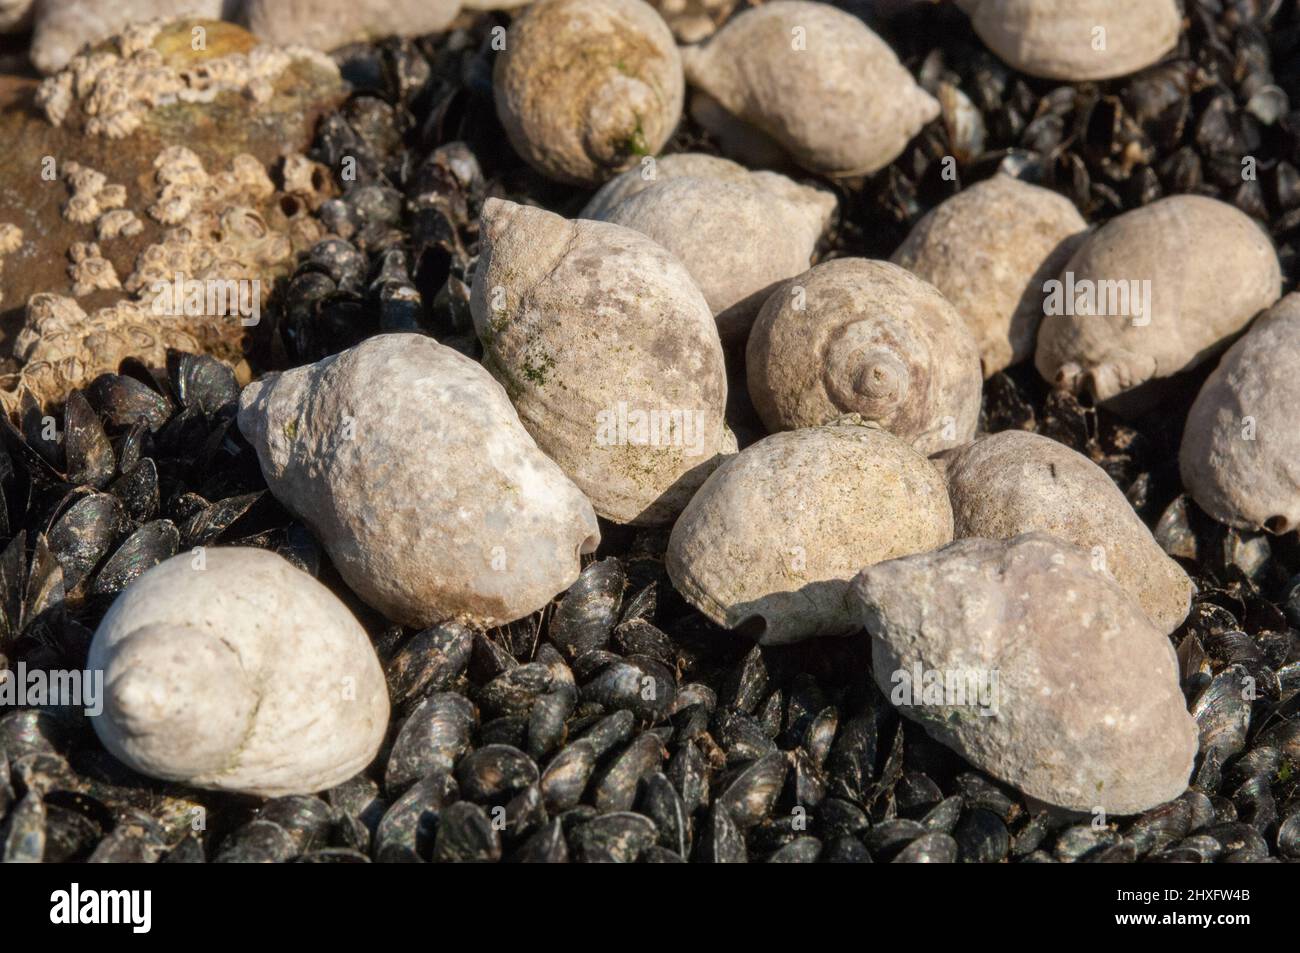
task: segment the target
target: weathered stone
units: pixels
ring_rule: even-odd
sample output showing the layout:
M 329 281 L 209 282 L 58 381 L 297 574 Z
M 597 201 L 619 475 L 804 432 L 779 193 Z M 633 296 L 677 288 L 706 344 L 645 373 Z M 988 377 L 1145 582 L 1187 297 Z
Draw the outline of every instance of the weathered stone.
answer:
M 306 44 L 322 50 L 329 50 L 354 42 L 369 41 L 392 35 L 412 36 L 444 30 L 454 20 L 461 7 L 460 0 L 246 0 L 244 15 L 251 31 L 259 37 L 276 44 Z
M 1300 402 L 1300 296 L 1292 293 L 1264 315 L 1228 351 L 1205 382 L 1188 415 L 1180 453 L 1181 478 L 1198 505 L 1217 520 L 1244 529 L 1265 529 L 1281 535 L 1300 527 L 1300 429 L 1295 414 Z
M 179 555 L 145 572 L 116 600 L 100 624 L 90 648 L 88 667 L 104 673 L 104 712 L 92 720 L 99 738 L 113 755 L 143 774 L 199 787 L 269 796 L 319 791 L 350 779 L 375 756 L 387 730 L 389 704 L 382 670 L 365 631 L 331 591 L 276 554 L 260 549 L 216 547 Z
M 186 17 L 195 17 L 218 20 L 237 4 L 231 0 L 40 0 L 35 5 L 34 32 L 30 54 L 33 63 L 45 74 L 61 70 L 84 46 L 95 43 L 122 30 L 130 24 Z
M 1195 587 L 1185 572 L 1166 555 L 1119 488 L 1099 466 L 1060 442 L 1036 434 L 1012 430 L 979 438 L 967 446 L 941 454 L 938 461 L 946 470 L 957 538 L 1006 539 L 1039 530 L 1091 551 L 1096 568 L 1106 569 L 1142 607 L 1161 633 L 1171 633 L 1186 617 Z
M 589 501 L 534 444 L 520 423 L 503 390 L 479 364 L 423 335 L 393 334 L 374 337 L 338 355 L 251 383 L 241 396 L 238 426 L 257 451 L 267 483 L 276 498 L 315 532 L 346 582 L 367 602 L 398 622 L 423 627 L 454 618 L 486 625 L 504 624 L 541 608 L 578 578 L 580 555 L 595 550 L 600 533 Z
M 978 767 L 1039 800 L 1073 810 L 1130 815 L 1174 798 L 1184 791 L 1198 748 L 1198 730 L 1181 692 L 1174 648 L 1109 574 L 1093 569 L 1090 553 L 1040 532 L 1002 541 L 963 539 L 941 550 L 870 566 L 854 580 L 851 591 L 873 640 L 873 673 L 882 691 L 900 705 L 900 712 Z

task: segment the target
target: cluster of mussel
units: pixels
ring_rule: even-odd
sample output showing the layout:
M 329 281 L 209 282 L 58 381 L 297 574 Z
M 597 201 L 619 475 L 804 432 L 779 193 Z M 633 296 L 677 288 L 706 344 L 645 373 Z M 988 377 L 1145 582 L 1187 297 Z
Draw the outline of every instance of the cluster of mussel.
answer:
M 1300 348 L 1300 319 L 1269 237 L 1239 209 L 1199 194 L 1160 199 L 1092 230 L 1068 199 L 1004 173 L 962 191 L 920 220 L 889 262 L 839 256 L 813 266 L 846 191 L 893 162 L 922 127 L 963 104 L 927 93 L 864 23 L 826 4 L 777 0 L 737 15 L 705 44 L 680 50 L 654 10 L 638 0 L 539 0 L 514 19 L 491 78 L 497 113 L 515 152 L 551 181 L 598 189 L 571 218 L 491 195 L 473 152 L 456 143 L 393 167 L 405 120 L 380 96 L 357 96 L 323 127 L 316 156 L 328 166 L 361 155 L 364 175 L 316 211 L 331 232 L 289 281 L 279 333 L 299 366 L 237 388 L 216 362 L 177 354 L 167 377 L 129 366 L 69 400 L 61 432 L 33 405 L 9 433 L 24 530 L 2 557 L 19 574 L 4 652 L 104 673 L 104 713 L 74 723 L 34 708 L 0 718 L 5 856 L 241 860 L 1009 860 L 1255 859 L 1300 856 L 1300 801 L 1284 779 L 1298 760 L 1296 623 L 1259 596 L 1260 566 L 1225 541 L 1264 549 L 1300 522 L 1300 486 L 1284 465 L 1299 449 L 1285 414 Z M 1152 533 L 1088 450 L 1019 429 L 978 436 L 986 380 L 1030 359 L 1046 384 L 1120 416 L 1146 413 L 1249 326 L 1205 381 L 1185 428 L 1179 467 L 1191 500 L 1224 527 L 1222 562 L 1237 588 L 1200 592 L 1171 553 L 1201 565 L 1187 498 Z M 1057 80 L 1096 81 L 1150 67 L 1180 42 L 1176 3 L 1054 5 L 1045 17 L 1012 0 L 967 0 L 977 36 L 1016 70 Z M 395 55 L 374 82 L 446 119 L 454 98 L 429 106 L 439 77 Z M 688 94 L 691 118 L 735 161 L 692 151 L 654 158 L 677 128 Z M 977 699 L 897 694 L 912 675 L 984 679 Z M 1101 21 L 1114 41 L 1098 48 L 1081 24 Z M 596 56 L 574 59 L 594 28 L 606 39 Z M 88 722 L 116 763 L 89 747 Z

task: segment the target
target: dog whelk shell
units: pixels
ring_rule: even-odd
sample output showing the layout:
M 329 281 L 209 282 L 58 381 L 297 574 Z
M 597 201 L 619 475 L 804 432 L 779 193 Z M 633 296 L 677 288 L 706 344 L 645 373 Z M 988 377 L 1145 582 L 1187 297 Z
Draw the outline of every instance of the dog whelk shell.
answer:
M 958 538 L 1006 539 L 1033 531 L 1045 532 L 1091 551 L 1095 568 L 1104 568 L 1138 602 L 1161 633 L 1171 632 L 1186 618 L 1194 588 L 1186 573 L 1165 554 L 1118 487 L 1100 467 L 1062 443 L 1034 433 L 1012 430 L 981 437 L 969 445 L 943 454 L 936 460 L 945 468 Z
M 800 429 L 767 437 L 725 462 L 696 494 L 674 526 L 664 560 L 676 589 L 712 621 L 753 636 L 762 644 L 782 644 L 816 636 L 846 634 L 858 623 L 845 599 L 848 583 L 863 565 L 939 547 L 952 540 L 952 513 L 942 478 L 935 466 L 899 439 L 850 415 L 826 426 Z
M 473 280 L 470 304 L 475 327 L 485 351 L 484 363 L 507 389 L 523 423 L 543 451 L 583 490 L 601 515 L 617 522 L 655 525 L 671 522 L 716 464 L 715 456 L 727 449 L 723 418 L 727 390 L 722 349 L 709 306 L 682 264 L 666 250 L 632 228 L 588 220 L 569 221 L 540 209 L 491 198 L 483 207 L 480 258 Z
M 1035 357 L 1038 372 L 1048 381 L 1076 392 L 1086 391 L 1118 412 L 1138 413 L 1154 401 L 1154 381 L 1197 366 L 1280 297 L 1282 276 L 1277 256 L 1269 236 L 1245 214 L 1224 202 L 1196 195 L 1176 195 L 1120 215 L 1085 238 L 1056 281 L 1050 282 Z
M 1036 334 L 1043 315 L 1043 284 L 1058 275 L 1087 230 L 1087 224 L 1068 198 L 1001 173 L 948 199 L 920 220 L 890 260 L 935 286 L 966 320 L 977 340 L 985 378 L 1033 356 Z
M 427 337 L 411 334 L 380 335 L 317 363 L 269 376 L 246 387 L 240 399 L 239 427 L 257 452 L 267 484 L 277 499 L 315 532 L 345 581 L 362 599 L 397 622 L 421 627 L 456 618 L 488 626 L 508 622 L 537 610 L 578 578 L 580 553 L 593 551 L 600 538 L 594 512 L 577 488 L 546 458 L 521 426 L 504 392 L 477 363 Z
M 805 168 L 820 174 L 842 177 L 870 174 L 891 163 L 925 124 L 939 116 L 939 104 L 920 88 L 889 47 L 858 18 L 826 4 L 801 0 L 777 0 L 740 13 L 703 46 L 685 48 L 681 54 L 688 82 L 697 89 L 692 102 L 692 115 L 712 130 L 725 129 L 728 118 L 750 126 Z
M 639 156 L 656 153 L 673 133 L 681 114 L 685 87 L 681 59 L 670 30 L 653 8 L 640 0 L 537 0 L 514 21 L 494 67 L 494 91 L 497 113 L 512 145 L 524 159 L 548 177 L 566 183 L 588 185 L 600 183 L 634 163 Z
M 1175 798 L 1185 790 L 1198 748 L 1198 730 L 1180 690 L 1178 665 L 1172 645 L 1108 573 L 1094 570 L 1090 553 L 1040 532 L 1005 540 L 963 539 L 941 550 L 869 566 L 852 583 L 852 597 L 872 638 L 874 678 L 903 714 L 979 768 L 1048 804 L 1079 811 L 1131 814 Z
M 777 283 L 804 272 L 838 202 L 830 192 L 800 185 L 772 171 L 752 173 L 742 170 L 740 176 L 702 177 L 669 174 L 638 188 L 624 187 L 624 198 L 610 206 L 603 188 L 582 215 L 630 227 L 652 238 L 675 255 L 686 266 L 714 312 L 723 342 L 745 341 L 755 315 Z M 642 170 L 632 169 L 620 176 L 641 179 Z
M 1033 76 L 1070 81 L 1102 80 L 1129 75 L 1155 63 L 1176 47 L 1183 19 L 1175 0 L 959 0 L 959 5 L 970 14 L 975 32 L 996 55 L 1013 67 Z
M 846 413 L 858 413 L 928 454 L 965 443 L 974 435 L 979 419 L 982 379 L 976 341 L 964 320 L 934 287 L 894 264 L 847 257 L 826 262 L 785 283 L 765 303 L 754 325 L 746 351 L 749 394 L 766 427 L 772 431 L 820 425 Z
M 389 704 L 383 672 L 365 630 L 328 589 L 278 555 L 261 549 L 215 547 L 178 555 L 143 573 L 118 597 L 98 627 L 89 651 L 88 669 L 103 672 L 105 691 L 104 712 L 91 720 L 101 741 L 114 756 L 142 774 L 198 787 L 271 797 L 326 789 L 349 779 L 373 759 L 386 735 Z
M 1300 428 L 1294 415 L 1300 403 L 1300 295 L 1290 294 L 1265 314 L 1226 352 L 1218 366 L 1206 380 L 1188 415 L 1179 457 L 1182 480 L 1198 505 L 1215 519 L 1239 528 L 1265 529 L 1281 535 L 1300 527 Z

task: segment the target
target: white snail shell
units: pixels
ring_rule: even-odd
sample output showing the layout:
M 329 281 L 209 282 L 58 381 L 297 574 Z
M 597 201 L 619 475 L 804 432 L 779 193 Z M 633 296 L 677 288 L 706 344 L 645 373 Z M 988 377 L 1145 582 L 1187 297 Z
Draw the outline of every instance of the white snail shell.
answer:
M 894 264 L 847 257 L 823 263 L 784 284 L 768 299 L 755 323 L 747 349 L 747 370 L 750 396 L 766 427 L 772 431 L 819 425 L 847 413 L 855 413 L 902 438 L 927 455 L 968 441 L 975 433 L 979 418 L 982 377 L 976 341 L 962 317 L 934 287 Z
M 200 787 L 269 797 L 322 790 L 351 778 L 374 758 L 386 734 L 389 704 L 383 672 L 365 630 L 328 589 L 278 555 L 258 548 L 212 547 L 201 553 L 180 554 L 144 572 L 117 598 L 97 629 L 89 651 L 88 668 L 104 672 L 105 709 L 91 720 L 100 739 L 115 757 L 145 775 Z
M 365 601 L 398 623 L 422 627 L 455 618 L 483 625 L 503 624 L 538 610 L 578 578 L 580 553 L 594 551 L 600 536 L 589 502 L 527 435 L 501 387 L 478 363 L 422 334 L 377 335 L 337 355 L 254 382 L 242 392 L 238 425 L 256 451 L 271 493 L 319 537 L 344 580 Z
M 1043 316 L 1043 282 L 1056 277 L 1087 231 L 1087 224 L 1072 203 L 1062 195 L 1001 173 L 966 189 L 936 207 L 918 222 L 890 260 L 934 285 L 964 317 L 977 339 L 985 378 L 1032 357 L 1038 328 Z
M 765 644 L 780 644 L 823 635 L 843 635 L 858 625 L 845 599 L 849 582 L 864 565 L 935 548 L 952 541 L 952 510 L 938 469 L 904 442 L 851 416 L 826 426 L 800 429 L 770 436 L 749 447 L 720 466 L 691 501 L 673 528 L 664 562 L 674 585 L 694 606 L 719 625 L 735 628 Z
M 1182 480 L 1198 505 L 1215 519 L 1238 528 L 1264 529 L 1281 535 L 1300 527 L 1300 427 L 1296 420 L 1296 408 L 1300 406 L 1300 295 L 1290 294 L 1258 319 L 1244 336 L 1231 346 L 1204 384 L 1188 415 L 1179 457 Z
M 566 219 L 540 209 L 491 198 L 483 207 L 480 260 L 474 275 L 470 303 L 476 330 L 484 346 L 484 363 L 504 385 L 524 425 L 544 452 L 585 492 L 599 514 L 617 522 L 659 526 L 672 521 L 728 448 L 723 418 L 727 391 L 722 349 L 710 307 L 684 267 L 670 252 L 637 231 L 605 222 Z
M 691 113 L 711 130 L 727 132 L 727 117 L 750 126 L 758 134 L 745 146 L 749 162 L 773 157 L 754 154 L 777 145 L 804 169 L 838 178 L 870 174 L 891 163 L 923 126 L 940 115 L 939 103 L 921 89 L 885 42 L 857 18 L 827 4 L 802 0 L 777 0 L 739 13 L 703 46 L 683 48 L 682 56 L 688 82 L 696 88 Z
M 1159 61 L 1177 45 L 1183 19 L 1175 0 L 959 0 L 959 5 L 970 14 L 975 31 L 993 52 L 1012 67 L 1034 76 L 1070 81 L 1100 80 L 1129 75 Z
M 1046 314 L 1039 330 L 1035 359 L 1038 371 L 1047 381 L 1076 392 L 1086 391 L 1118 413 L 1140 413 L 1158 399 L 1157 380 L 1196 367 L 1281 296 L 1281 268 L 1271 239 L 1254 221 L 1230 204 L 1201 196 L 1177 194 L 1120 215 L 1089 235 L 1062 269 L 1057 288 L 1044 300 Z
M 777 283 L 804 272 L 838 202 L 831 193 L 799 184 L 774 172 L 750 172 L 730 162 L 705 156 L 671 156 L 661 161 L 648 159 L 644 168 L 629 170 L 600 190 L 580 216 L 621 224 L 644 233 L 674 254 L 687 268 L 715 314 L 724 344 L 745 341 L 754 317 Z M 700 166 L 705 175 L 680 174 L 678 167 Z M 717 176 L 703 159 L 722 164 Z
M 657 12 L 641 0 L 538 0 L 521 13 L 510 27 L 504 50 L 498 53 L 494 69 L 494 94 L 499 118 L 515 151 L 541 172 L 556 181 L 584 185 L 596 185 L 635 163 L 638 157 L 658 151 L 678 126 L 685 93 L 681 59 L 671 32 Z
M 1056 440 L 1026 431 L 1011 430 L 980 437 L 969 445 L 944 453 L 935 461 L 945 468 L 958 538 L 1008 539 L 1032 531 L 1043 531 L 1091 552 L 1097 569 L 1107 571 L 1138 602 L 1161 633 L 1173 632 L 1188 614 L 1195 586 L 1179 565 L 1167 556 L 1110 476 L 1089 459 Z

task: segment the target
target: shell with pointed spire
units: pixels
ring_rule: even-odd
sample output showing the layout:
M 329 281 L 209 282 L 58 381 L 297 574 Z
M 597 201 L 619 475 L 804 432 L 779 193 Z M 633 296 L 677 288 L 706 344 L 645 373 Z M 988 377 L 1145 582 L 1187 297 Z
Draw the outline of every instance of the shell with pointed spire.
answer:
M 894 264 L 847 257 L 826 262 L 785 283 L 768 299 L 755 323 L 747 349 L 749 395 L 769 431 L 815 426 L 853 412 L 912 444 L 917 450 L 928 454 L 965 443 L 974 435 L 978 422 L 983 377 L 975 338 L 963 319 L 937 289 Z
M 540 0 L 527 8 L 511 25 L 504 50 L 497 54 L 494 70 L 494 94 L 498 115 L 513 147 L 531 166 L 556 181 L 589 186 L 601 183 L 636 162 L 639 157 L 657 152 L 672 134 L 680 119 L 684 95 L 682 62 L 670 30 L 653 8 L 640 0 Z
M 859 19 L 827 4 L 802 0 L 776 0 L 740 13 L 704 45 L 682 49 L 682 58 L 688 82 L 696 89 L 691 104 L 692 115 L 726 141 L 734 141 L 750 164 L 769 164 L 774 145 L 807 170 L 837 178 L 872 174 L 894 160 L 923 126 L 940 115 L 939 103 L 920 88 L 886 43 Z M 738 125 L 751 127 L 748 137 L 734 127 Z
M 483 207 L 480 256 L 473 280 L 470 305 L 476 331 L 485 349 L 484 363 L 505 387 L 521 420 L 543 451 L 585 492 L 599 514 L 622 524 L 661 525 L 672 521 L 729 448 L 723 417 L 727 391 L 722 349 L 709 305 L 683 265 L 671 253 L 639 232 L 618 225 L 588 220 L 570 221 L 541 209 L 492 198 Z

